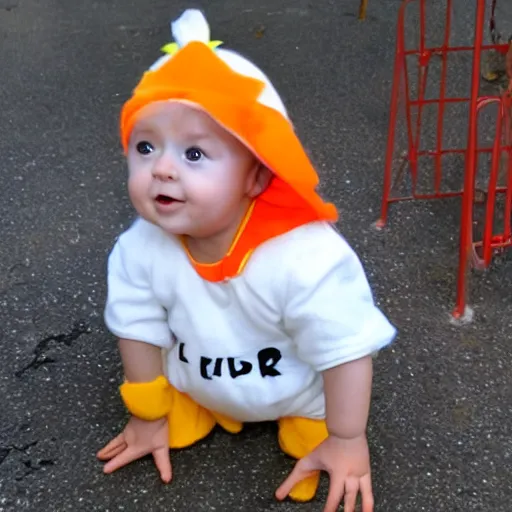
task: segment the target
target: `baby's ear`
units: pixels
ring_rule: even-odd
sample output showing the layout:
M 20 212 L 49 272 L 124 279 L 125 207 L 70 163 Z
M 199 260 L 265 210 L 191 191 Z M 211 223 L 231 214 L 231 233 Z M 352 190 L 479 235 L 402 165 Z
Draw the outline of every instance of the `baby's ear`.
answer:
M 250 189 L 248 195 L 252 198 L 256 197 L 266 190 L 270 183 L 273 177 L 272 172 L 262 164 L 258 162 L 253 172 L 253 177 Z

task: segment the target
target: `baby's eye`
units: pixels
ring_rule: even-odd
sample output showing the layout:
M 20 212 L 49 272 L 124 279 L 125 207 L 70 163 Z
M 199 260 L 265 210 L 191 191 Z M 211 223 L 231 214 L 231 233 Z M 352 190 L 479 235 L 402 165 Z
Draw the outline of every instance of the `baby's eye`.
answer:
M 199 161 L 204 155 L 202 151 L 196 147 L 191 147 L 186 150 L 185 153 L 186 158 L 188 161 L 195 162 Z
M 151 153 L 154 149 L 153 145 L 147 141 L 142 141 L 138 143 L 136 147 L 137 151 L 138 152 L 143 155 L 147 155 Z

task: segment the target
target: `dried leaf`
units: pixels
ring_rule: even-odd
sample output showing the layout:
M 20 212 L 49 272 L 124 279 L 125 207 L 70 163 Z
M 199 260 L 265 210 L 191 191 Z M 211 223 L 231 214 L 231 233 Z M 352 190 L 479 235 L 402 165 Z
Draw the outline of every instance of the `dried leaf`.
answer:
M 266 29 L 267 28 L 263 25 L 262 25 L 256 30 L 255 34 L 255 37 L 259 39 L 262 38 Z

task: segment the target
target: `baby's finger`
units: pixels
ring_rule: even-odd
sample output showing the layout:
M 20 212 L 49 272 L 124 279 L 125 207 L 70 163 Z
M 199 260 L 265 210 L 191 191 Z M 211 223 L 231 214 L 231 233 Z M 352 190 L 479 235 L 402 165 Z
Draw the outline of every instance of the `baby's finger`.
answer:
M 323 512 L 336 512 L 338 509 L 344 494 L 345 489 L 344 480 L 343 478 L 334 479 L 332 475 L 330 475 L 330 479 L 329 490 L 327 499 L 325 507 Z M 349 512 L 349 508 L 345 511 Z
M 153 453 L 155 464 L 160 473 L 160 477 L 164 483 L 169 483 L 172 478 L 172 468 L 170 459 L 169 450 L 167 447 L 156 449 Z
M 123 432 L 113 439 L 105 446 L 97 452 L 97 457 L 101 459 L 109 459 L 113 457 L 112 453 L 117 453 L 120 447 L 126 447 L 125 439 Z
M 100 454 L 102 455 L 97 457 L 103 460 L 109 460 L 115 457 L 122 452 L 127 448 L 127 444 L 126 443 L 122 443 L 122 444 L 112 448 L 107 452 Z
M 104 467 L 103 471 L 107 474 L 111 473 L 124 466 L 140 458 L 148 453 L 148 451 L 141 452 L 140 450 L 136 450 L 130 447 L 128 447 L 120 453 L 115 457 L 108 462 Z
M 372 489 L 371 475 L 366 475 L 360 479 L 360 488 L 362 500 L 362 512 L 374 512 L 374 499 Z
M 344 506 L 344 512 L 355 512 L 356 501 L 359 490 L 359 483 L 358 479 L 354 478 L 348 478 L 345 483 Z
M 297 483 L 314 474 L 315 473 L 314 469 L 309 468 L 304 462 L 304 459 L 302 459 L 296 463 L 294 468 L 290 474 L 278 488 L 275 493 L 276 498 L 281 501 L 285 499 L 289 494 L 293 488 Z

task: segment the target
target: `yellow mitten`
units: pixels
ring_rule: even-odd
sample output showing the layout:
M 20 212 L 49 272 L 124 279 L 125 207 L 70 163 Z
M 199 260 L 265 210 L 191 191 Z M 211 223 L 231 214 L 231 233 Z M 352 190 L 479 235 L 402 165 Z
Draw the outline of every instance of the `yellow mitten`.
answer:
M 325 421 L 296 417 L 283 418 L 278 421 L 279 429 L 279 444 L 282 450 L 288 455 L 296 459 L 300 459 L 306 456 L 328 437 L 328 433 Z M 296 484 L 288 496 L 295 501 L 305 502 L 313 499 L 316 493 L 318 487 L 320 476 L 320 471 L 307 478 Z

